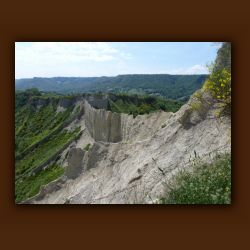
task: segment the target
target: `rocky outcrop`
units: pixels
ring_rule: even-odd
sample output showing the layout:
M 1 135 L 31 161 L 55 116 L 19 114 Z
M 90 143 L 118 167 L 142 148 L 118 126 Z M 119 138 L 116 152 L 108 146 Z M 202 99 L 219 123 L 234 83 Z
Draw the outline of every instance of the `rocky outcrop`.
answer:
M 116 143 L 122 141 L 137 141 L 144 140 L 148 137 L 152 135 L 160 129 L 162 125 L 164 125 L 173 114 L 172 112 L 168 112 L 160 111 L 147 115 L 139 115 L 134 119 L 132 115 L 113 113 L 112 115 L 111 111 L 107 111 L 103 109 L 96 110 L 89 105 L 88 102 L 85 102 L 85 123 L 88 130 L 90 134 L 95 141 L 111 142 Z
M 227 68 L 225 69 L 231 68 L 231 42 L 223 42 L 223 43 L 220 49 L 218 50 L 217 55 L 215 61 L 215 62 L 218 67 Z

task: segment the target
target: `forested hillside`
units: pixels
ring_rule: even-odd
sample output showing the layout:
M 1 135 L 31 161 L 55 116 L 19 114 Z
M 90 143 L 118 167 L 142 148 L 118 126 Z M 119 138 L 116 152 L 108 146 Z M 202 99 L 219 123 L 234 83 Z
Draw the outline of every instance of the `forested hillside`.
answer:
M 40 96 L 42 95 L 37 88 L 30 88 L 32 89 L 28 89 L 25 91 L 15 91 L 15 115 L 18 111 L 22 110 L 21 109 L 27 102 L 31 96 Z
M 171 99 L 185 98 L 186 102 L 192 94 L 198 89 L 201 88 L 207 75 L 169 75 L 165 74 L 153 75 L 139 75 L 119 75 L 115 77 L 63 77 L 43 78 L 35 77 L 31 79 L 21 79 L 15 82 L 15 90 L 23 90 L 34 87 L 44 91 L 56 91 L 62 93 L 67 93 L 88 92 L 92 93 L 100 91 L 105 92 L 135 94 L 142 96 L 146 94 L 159 96 L 160 97 L 165 97 Z

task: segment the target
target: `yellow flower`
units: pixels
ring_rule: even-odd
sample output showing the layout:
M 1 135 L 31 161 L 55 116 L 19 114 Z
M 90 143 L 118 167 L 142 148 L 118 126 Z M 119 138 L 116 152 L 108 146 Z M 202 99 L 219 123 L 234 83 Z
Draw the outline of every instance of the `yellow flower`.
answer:
M 217 96 L 217 98 L 222 98 L 219 96 Z
M 197 164 L 196 167 L 198 166 Z
M 231 142 L 231 140 L 228 140 L 228 142 Z
M 221 174 L 224 175 L 224 173 Z

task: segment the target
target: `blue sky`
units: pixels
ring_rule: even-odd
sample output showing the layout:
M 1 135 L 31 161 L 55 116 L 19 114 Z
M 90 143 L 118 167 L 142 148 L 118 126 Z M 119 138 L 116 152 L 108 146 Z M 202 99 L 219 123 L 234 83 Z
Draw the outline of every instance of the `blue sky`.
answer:
M 218 47 L 212 46 L 212 42 L 97 42 L 72 42 L 68 43 L 62 42 L 15 42 L 15 79 L 39 77 L 54 77 L 58 76 L 71 77 L 117 76 L 121 74 L 207 74 L 206 66 L 206 62 L 210 62 L 215 60 Z

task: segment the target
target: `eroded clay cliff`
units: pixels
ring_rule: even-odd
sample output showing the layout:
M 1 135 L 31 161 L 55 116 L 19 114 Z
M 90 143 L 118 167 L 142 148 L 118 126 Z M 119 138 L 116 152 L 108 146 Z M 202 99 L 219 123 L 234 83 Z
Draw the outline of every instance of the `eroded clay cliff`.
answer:
M 58 179 L 42 187 L 38 194 L 21 204 L 62 204 L 66 199 L 70 200 L 70 204 L 105 204 L 109 203 L 118 204 L 137 202 L 146 198 L 145 193 L 149 193 L 152 199 L 156 199 L 164 190 L 162 183 L 162 176 L 158 168 L 159 166 L 165 173 L 168 179 L 181 168 L 182 163 L 186 163 L 195 150 L 200 157 L 207 157 L 209 153 L 217 151 L 231 151 L 231 145 L 227 140 L 227 129 L 231 124 L 218 125 L 214 110 L 219 110 L 216 105 L 211 107 L 200 114 L 193 112 L 190 104 L 192 99 L 175 114 L 166 112 L 156 112 L 152 114 L 134 117 L 124 114 L 114 114 L 104 109 L 94 109 L 85 99 L 84 108 L 84 116 L 86 128 L 94 142 L 88 152 L 76 147 L 71 148 L 65 173 Z M 162 128 L 163 123 L 167 125 Z

